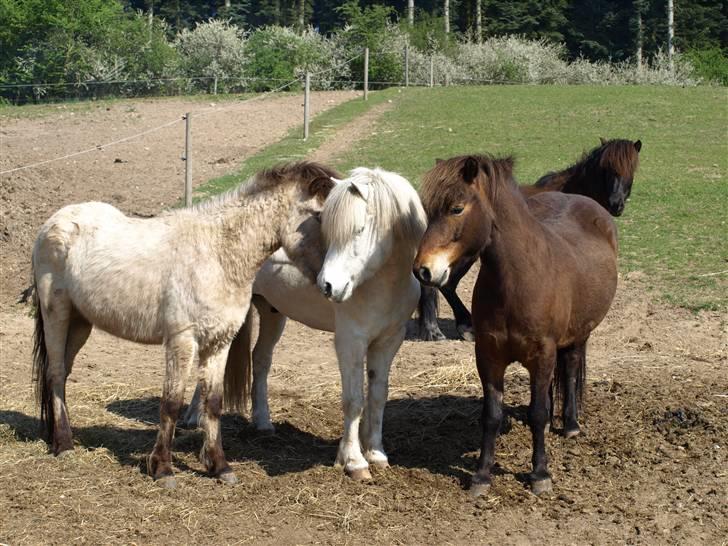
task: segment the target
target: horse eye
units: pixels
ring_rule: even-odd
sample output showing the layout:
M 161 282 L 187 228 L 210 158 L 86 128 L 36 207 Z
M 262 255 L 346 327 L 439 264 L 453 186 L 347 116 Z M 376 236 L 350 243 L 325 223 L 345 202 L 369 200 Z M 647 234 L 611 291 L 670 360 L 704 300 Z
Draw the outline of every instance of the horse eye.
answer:
M 455 206 L 450 209 L 450 214 L 453 215 L 461 215 L 464 210 L 464 208 L 465 207 L 457 205 L 459 206 Z

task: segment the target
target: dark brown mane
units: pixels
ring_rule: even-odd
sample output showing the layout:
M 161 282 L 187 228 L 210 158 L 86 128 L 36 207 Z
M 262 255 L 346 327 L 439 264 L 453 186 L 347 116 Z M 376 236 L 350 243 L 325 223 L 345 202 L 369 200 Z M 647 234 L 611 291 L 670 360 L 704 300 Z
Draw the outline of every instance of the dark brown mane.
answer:
M 604 142 L 599 146 L 585 153 L 576 163 L 564 170 L 546 174 L 535 183 L 535 187 L 546 188 L 553 191 L 566 191 L 564 186 L 575 184 L 584 179 L 597 177 L 602 173 L 611 171 L 622 178 L 632 178 L 637 170 L 639 163 L 639 154 L 634 142 L 624 139 L 613 139 Z
M 299 161 L 295 162 L 283 163 L 261 171 L 255 175 L 255 191 L 263 191 L 279 184 L 287 180 L 292 181 L 311 181 L 321 178 L 343 178 L 338 172 L 331 168 L 320 163 L 312 161 Z
M 483 174 L 487 176 L 487 185 L 486 192 L 491 203 L 495 201 L 499 187 L 511 185 L 515 187 L 515 183 L 513 179 L 513 169 L 514 161 L 513 157 L 495 158 L 489 155 L 479 154 L 454 157 L 438 163 L 423 176 L 420 193 L 423 205 L 429 217 L 450 207 L 464 196 L 465 190 L 463 183 L 462 172 L 468 160 L 473 159 L 477 161 L 483 171 L 480 176 L 481 181 Z

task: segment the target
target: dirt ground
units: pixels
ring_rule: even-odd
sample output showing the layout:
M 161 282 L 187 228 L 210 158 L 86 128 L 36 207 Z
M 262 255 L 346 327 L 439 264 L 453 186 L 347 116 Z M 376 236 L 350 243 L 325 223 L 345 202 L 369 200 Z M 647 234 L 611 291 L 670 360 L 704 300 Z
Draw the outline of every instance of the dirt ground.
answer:
M 77 359 L 66 393 L 77 447 L 71 457 L 53 458 L 39 435 L 30 377 L 32 320 L 26 307 L 11 302 L 27 281 L 29 248 L 38 225 L 55 209 L 68 202 L 90 199 L 109 200 L 127 212 L 152 213 L 177 200 L 182 178 L 178 144 L 158 133 L 143 146 L 117 147 L 0 179 L 2 274 L 0 339 L 0 544 L 120 543 L 149 544 L 183 543 L 326 544 L 390 543 L 403 544 L 663 544 L 725 544 L 728 533 L 728 319 L 713 311 L 697 315 L 656 303 L 639 271 L 620 279 L 616 302 L 591 340 L 582 436 L 569 441 L 552 432 L 546 440 L 555 484 L 552 495 L 534 497 L 525 484 L 531 456 L 530 435 L 525 420 L 529 378 L 518 364 L 509 368 L 506 386 L 507 419 L 497 447 L 497 475 L 489 494 L 472 501 L 465 490 L 478 456 L 480 392 L 471 343 L 454 340 L 430 343 L 407 340 L 394 361 L 383 435 L 392 468 L 374 471 L 374 484 L 354 483 L 333 466 L 341 424 L 338 371 L 329 333 L 317 332 L 290 322 L 274 357 L 270 397 L 276 435 L 258 435 L 249 428 L 247 417 L 228 415 L 222 420 L 226 454 L 241 482 L 233 487 L 223 486 L 206 476 L 196 456 L 201 443 L 200 432 L 178 429 L 175 455 L 179 486 L 173 491 L 159 489 L 145 473 L 145 458 L 154 443 L 163 371 L 161 348 L 135 345 L 96 331 Z M 152 126 L 190 106 L 174 101 L 137 101 L 104 110 L 1 123 L 0 170 L 114 139 L 113 126 L 128 134 Z M 242 116 L 239 133 L 230 132 L 232 114 L 219 114 L 219 122 L 195 125 L 195 137 L 210 155 L 199 154 L 196 181 L 231 170 L 239 158 L 287 131 L 281 109 L 298 107 L 296 97 L 264 101 Z M 332 93 L 312 101 L 317 109 L 348 97 Z M 473 272 L 461 283 L 462 298 L 468 302 L 474 279 Z M 443 304 L 442 328 L 453 336 L 453 320 Z M 342 138 L 355 140 L 357 124 L 341 129 Z M 331 145 L 320 161 L 345 151 L 340 145 Z M 368 129 L 372 116 L 358 122 Z M 227 163 L 201 158 L 229 158 Z

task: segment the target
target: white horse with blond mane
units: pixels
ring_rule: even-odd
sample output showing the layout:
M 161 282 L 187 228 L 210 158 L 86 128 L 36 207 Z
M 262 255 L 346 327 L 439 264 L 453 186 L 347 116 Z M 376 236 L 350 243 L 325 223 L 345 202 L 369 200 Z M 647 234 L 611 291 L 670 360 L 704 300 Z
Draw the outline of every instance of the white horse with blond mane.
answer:
M 420 239 L 426 228 L 426 217 L 417 193 L 407 180 L 397 174 L 380 169 L 357 168 L 335 186 L 326 201 L 321 216 L 321 248 L 328 248 L 315 286 L 312 278 L 292 263 L 284 251 L 279 251 L 266 261 L 255 278 L 253 302 L 260 315 L 259 336 L 252 356 L 252 423 L 258 430 L 273 430 L 267 398 L 267 381 L 274 347 L 281 337 L 287 316 L 315 329 L 335 332 L 335 347 L 341 375 L 344 429 L 336 460 L 352 478 L 359 480 L 371 479 L 369 465 L 389 466 L 382 442 L 383 411 L 387 398 L 390 365 L 405 336 L 406 324 L 416 306 L 420 293 L 420 285 L 412 273 L 412 264 Z M 250 384 L 244 379 L 250 372 L 251 365 L 246 347 L 238 347 L 239 365 L 230 360 L 226 372 L 226 401 L 239 408 L 245 407 L 246 391 L 238 387 L 227 389 L 232 385 Z M 187 424 L 193 425 L 199 420 L 196 395 L 186 415 Z M 235 339 L 234 345 L 243 345 L 250 340 L 243 336 Z M 364 389 L 365 362 L 368 381 L 366 400 Z
M 166 371 L 160 409 L 160 427 L 156 443 L 148 461 L 149 473 L 165 487 L 174 487 L 171 453 L 175 424 L 183 401 L 185 378 L 194 363 L 198 365 L 204 412 L 204 442 L 200 456 L 211 475 L 226 483 L 237 481 L 223 454 L 219 420 L 222 408 L 223 378 L 230 345 L 249 311 L 253 280 L 261 264 L 277 249 L 283 247 L 296 257 L 307 223 L 314 221 L 333 183 L 334 171 L 312 162 L 300 162 L 264 171 L 233 191 L 192 208 L 168 212 L 149 219 L 128 218 L 112 206 L 102 203 L 87 203 L 63 207 L 43 225 L 34 246 L 32 258 L 36 308 L 34 363 L 37 394 L 52 450 L 57 455 L 74 449 L 65 398 L 65 385 L 75 358 L 95 326 L 121 338 L 148 344 L 164 344 L 166 352 Z

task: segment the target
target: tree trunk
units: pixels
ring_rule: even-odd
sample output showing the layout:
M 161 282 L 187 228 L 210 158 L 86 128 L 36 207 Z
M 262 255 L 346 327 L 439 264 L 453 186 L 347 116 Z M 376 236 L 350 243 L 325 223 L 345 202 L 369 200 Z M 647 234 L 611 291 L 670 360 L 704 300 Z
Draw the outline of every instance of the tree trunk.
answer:
M 414 24 L 414 0 L 408 0 L 408 14 L 407 12 L 409 26 L 412 27 Z
M 482 0 L 475 0 L 475 18 L 476 26 L 475 30 L 476 36 L 476 42 L 481 44 L 482 40 Z
M 231 7 L 231 0 L 225 0 L 224 7 L 225 5 L 226 10 L 229 10 Z
M 305 0 L 298 0 L 298 25 L 302 33 L 305 26 Z
M 674 69 L 673 62 L 674 47 L 673 43 L 674 39 L 674 11 L 673 0 L 668 0 L 667 10 L 668 24 L 668 35 L 667 39 L 668 59 L 670 67 L 670 71 Z
M 643 2 L 639 1 L 634 4 L 636 4 L 637 28 L 636 51 L 635 55 L 636 57 L 636 65 L 638 70 L 642 70 L 643 42 L 643 33 L 642 10 L 642 3 Z
M 449 0 L 444 0 L 444 25 L 445 33 L 449 35 L 450 29 L 450 19 Z

